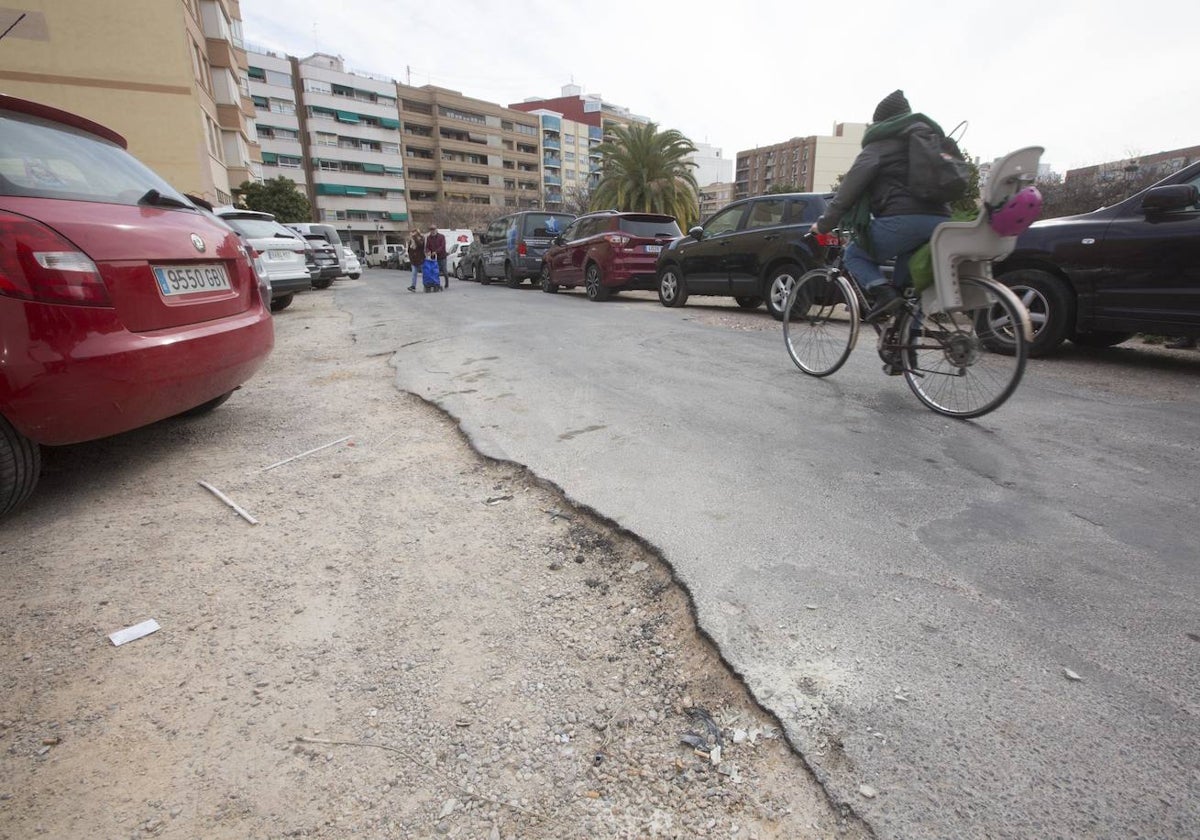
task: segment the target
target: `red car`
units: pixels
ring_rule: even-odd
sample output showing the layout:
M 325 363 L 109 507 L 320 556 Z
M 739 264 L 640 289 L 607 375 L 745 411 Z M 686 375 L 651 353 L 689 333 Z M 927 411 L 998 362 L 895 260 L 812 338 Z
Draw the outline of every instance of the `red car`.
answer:
M 614 292 L 624 290 L 653 290 L 657 288 L 655 269 L 658 256 L 664 246 L 682 235 L 675 218 L 669 215 L 629 212 L 603 211 L 576 218 L 545 254 L 541 276 L 542 291 L 554 293 L 561 287 L 584 286 L 588 299 L 603 302 Z
M 41 445 L 70 444 L 124 432 L 184 412 L 199 413 L 218 406 L 264 363 L 274 344 L 272 319 L 250 260 L 234 231 L 195 206 L 128 153 L 122 136 L 81 117 L 40 104 L 0 95 L 0 516 L 22 503 L 38 481 Z

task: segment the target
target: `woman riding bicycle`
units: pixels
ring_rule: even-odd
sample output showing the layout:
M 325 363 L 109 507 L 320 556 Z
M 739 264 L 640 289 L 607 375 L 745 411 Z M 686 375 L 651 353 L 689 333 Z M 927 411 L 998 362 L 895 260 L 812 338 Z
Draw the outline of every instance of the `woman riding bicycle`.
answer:
M 945 134 L 937 123 L 922 114 L 912 112 L 902 90 L 896 90 L 879 102 L 862 142 L 862 148 L 825 212 L 812 226 L 813 232 L 827 233 L 839 226 L 854 230 L 854 241 L 845 251 L 844 262 L 872 306 L 863 318 L 869 322 L 889 314 L 901 301 L 899 290 L 908 285 L 908 258 L 922 245 L 929 241 L 934 229 L 952 215 L 948 205 L 919 199 L 913 192 L 909 182 L 908 135 L 917 126 L 931 129 L 943 138 Z M 880 268 L 880 263 L 896 258 L 893 281 L 889 284 Z

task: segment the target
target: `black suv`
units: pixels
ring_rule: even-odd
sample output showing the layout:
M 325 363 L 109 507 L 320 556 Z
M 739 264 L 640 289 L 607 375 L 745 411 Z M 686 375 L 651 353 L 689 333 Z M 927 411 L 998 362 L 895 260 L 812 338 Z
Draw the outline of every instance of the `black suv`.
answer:
M 823 213 L 834 193 L 798 193 L 765 195 L 737 201 L 721 209 L 700 226 L 694 227 L 683 237 L 674 241 L 660 253 L 656 267 L 658 295 L 663 305 L 670 307 L 682 306 L 690 295 L 714 295 L 734 297 L 740 307 L 753 309 L 765 302 L 772 316 L 781 321 L 787 296 L 796 280 L 807 271 L 825 264 L 824 246 L 805 239 L 813 222 Z
M 1124 201 L 1089 213 L 1037 222 L 1019 236 L 1015 252 L 994 267 L 995 276 L 1015 291 L 1030 311 L 1035 333 L 1030 355 L 1043 355 L 1058 347 L 1065 338 L 1085 347 L 1110 347 L 1140 332 L 1169 336 L 1200 336 L 1200 165 L 1197 161 Z

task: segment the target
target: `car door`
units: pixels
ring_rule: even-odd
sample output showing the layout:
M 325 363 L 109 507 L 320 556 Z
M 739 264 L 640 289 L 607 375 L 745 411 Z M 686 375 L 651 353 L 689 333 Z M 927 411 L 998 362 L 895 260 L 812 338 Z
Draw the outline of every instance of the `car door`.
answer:
M 1200 327 L 1200 206 L 1194 203 L 1185 208 L 1162 212 L 1144 211 L 1141 195 L 1121 204 L 1106 231 L 1094 275 L 1094 306 L 1092 322 L 1097 329 L 1132 330 L 1142 325 L 1160 325 Z M 1200 173 L 1185 182 L 1200 188 Z
M 703 231 L 699 240 L 690 237 L 679 246 L 680 265 L 689 291 L 699 294 L 730 295 L 727 261 L 730 245 L 737 233 L 749 203 L 741 203 L 717 212 L 703 227 Z
M 782 198 L 764 197 L 751 201 L 743 223 L 739 231 L 728 238 L 727 259 L 731 293 L 736 296 L 756 296 L 762 294 L 762 279 L 771 252 L 777 251 L 783 234 L 785 202 Z
M 506 233 L 510 220 L 509 216 L 494 221 L 489 224 L 486 241 L 481 257 L 481 261 L 485 275 L 489 278 L 503 277 L 503 268 L 506 249 Z
M 555 283 L 562 285 L 576 285 L 581 282 L 582 272 L 582 250 L 579 246 L 579 239 L 585 232 L 588 220 L 580 219 L 570 224 L 561 236 L 562 244 L 554 246 L 548 254 Z

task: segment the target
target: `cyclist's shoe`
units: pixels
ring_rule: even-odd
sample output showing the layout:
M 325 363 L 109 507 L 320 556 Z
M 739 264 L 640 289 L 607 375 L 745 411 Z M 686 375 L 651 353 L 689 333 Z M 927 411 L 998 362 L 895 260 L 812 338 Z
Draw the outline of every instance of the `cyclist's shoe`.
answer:
M 864 321 L 871 322 L 883 319 L 901 304 L 903 300 L 896 288 L 890 284 L 885 284 L 870 288 L 871 296 L 871 307 L 864 316 Z
M 886 376 L 899 376 L 903 374 L 903 368 L 897 363 L 894 362 L 884 363 L 882 369 Z

